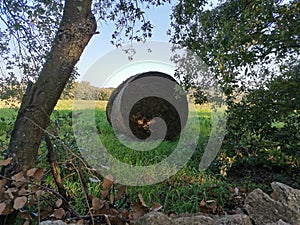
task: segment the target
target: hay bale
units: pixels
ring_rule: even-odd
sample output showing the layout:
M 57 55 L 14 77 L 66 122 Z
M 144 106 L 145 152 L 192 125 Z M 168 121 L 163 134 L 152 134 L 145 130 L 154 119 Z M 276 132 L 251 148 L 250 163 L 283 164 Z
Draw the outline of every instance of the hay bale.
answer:
M 132 76 L 126 80 L 115 89 L 109 99 L 106 110 L 106 115 L 110 124 L 114 126 L 115 131 L 130 137 L 133 135 L 137 138 L 142 139 L 146 139 L 150 137 L 152 127 L 157 128 L 152 132 L 159 131 L 163 132 L 164 130 L 160 120 L 164 121 L 167 129 L 165 130 L 166 134 L 164 139 L 169 140 L 174 140 L 180 133 L 186 123 L 188 112 L 188 102 L 185 93 L 178 91 L 178 84 L 174 78 L 164 73 L 158 72 L 147 72 Z M 154 134 L 151 138 L 156 138 Z

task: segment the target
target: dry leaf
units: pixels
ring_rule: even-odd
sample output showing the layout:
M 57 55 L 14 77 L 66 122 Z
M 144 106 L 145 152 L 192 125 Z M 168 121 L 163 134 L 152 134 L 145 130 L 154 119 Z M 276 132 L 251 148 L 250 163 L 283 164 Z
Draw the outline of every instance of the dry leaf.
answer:
M 114 207 L 111 207 L 109 210 L 109 215 L 114 216 L 115 216 L 119 215 L 119 211 Z
M 10 164 L 12 159 L 13 158 L 8 158 L 4 160 L 0 160 L 0 166 L 6 166 Z
M 120 200 L 125 192 L 126 190 L 126 186 L 123 185 L 119 187 L 117 192 L 117 196 L 115 198 L 116 201 Z
M 19 197 L 20 196 L 26 195 L 26 196 L 30 194 L 32 192 L 30 190 L 23 188 L 18 192 Z
M 55 203 L 56 207 L 59 208 L 62 204 L 63 203 L 62 199 L 58 199 Z
M 0 203 L 0 215 L 4 215 L 2 213 L 4 210 L 7 204 L 3 202 L 4 203 Z
M 84 220 L 79 220 L 75 223 L 78 225 L 84 225 Z
M 18 173 L 13 176 L 12 175 L 12 179 L 13 179 L 18 182 L 26 182 L 27 181 L 25 177 L 24 178 L 24 174 L 22 171 Z
M 205 206 L 206 205 L 206 201 L 204 199 L 199 203 L 199 207 Z
M 156 212 L 162 209 L 164 207 L 159 203 L 154 202 L 152 205 L 151 210 L 152 211 L 156 211 Z
M 137 202 L 132 205 L 132 212 L 130 212 L 129 217 L 130 220 L 135 220 L 146 214 L 149 210 L 147 207 L 143 206 L 141 202 Z
M 114 193 L 112 191 L 110 194 L 110 203 L 113 204 L 114 202 Z
M 35 194 L 36 194 L 38 198 L 43 194 L 43 191 L 41 190 L 37 190 Z
M 26 184 L 27 180 L 24 176 L 24 173 L 22 172 L 20 172 L 12 176 L 12 178 L 14 181 L 10 184 L 16 187 L 17 188 L 21 188 L 24 184 L 25 182 Z
M 17 210 L 23 208 L 23 207 L 26 203 L 27 201 L 27 197 L 23 196 L 21 197 L 17 197 L 14 201 L 14 203 L 13 208 Z
M 29 212 L 25 211 L 20 211 L 19 214 L 22 219 L 28 220 L 32 220 L 32 217 L 31 217 Z
M 33 176 L 34 176 L 34 177 L 37 182 L 41 182 L 42 178 L 43 178 L 44 174 L 43 168 L 38 168 L 35 172 Z
M 107 190 L 113 183 L 113 178 L 112 174 L 108 174 L 110 175 L 105 176 L 102 184 L 103 190 Z
M 40 217 L 42 220 L 50 216 L 53 211 L 53 209 L 49 206 L 41 210 L 40 215 Z
M 61 208 L 57 209 L 55 209 L 53 215 L 54 213 L 55 218 L 58 219 L 62 219 L 63 218 L 65 214 L 65 210 Z
M 103 209 L 103 207 L 105 208 L 104 206 L 106 202 L 107 201 L 100 200 L 102 199 L 95 197 L 97 196 L 92 196 L 92 207 L 94 214 L 99 214 L 101 209 Z M 109 209 L 109 206 L 108 207 Z
M 23 225 L 30 225 L 30 221 L 28 220 L 26 220 Z
M 8 195 L 10 199 L 14 199 L 14 197 L 13 193 L 19 192 L 18 191 L 18 189 L 16 188 L 9 188 L 5 191 L 3 192 L 7 194 L 8 194 Z
M 3 193 L 4 192 L 4 188 L 7 182 L 7 180 L 3 179 L 1 180 L 0 181 L 0 193 Z
M 11 184 L 11 186 L 14 186 L 19 189 L 23 186 L 25 185 L 23 184 L 27 182 L 27 181 L 24 176 L 23 179 L 24 177 L 23 181 L 13 181 Z
M 101 195 L 103 196 L 101 196 L 103 200 L 108 196 L 109 192 L 108 190 L 103 190 Z
M 10 201 L 6 201 L 1 203 L 0 204 L 0 215 L 7 215 L 13 211 L 13 207 L 12 209 Z
M 32 168 L 30 169 L 29 169 L 26 173 L 28 177 L 30 177 L 34 176 L 35 172 L 36 172 L 37 168 Z
M 100 205 L 100 201 L 102 201 L 100 199 L 94 196 L 92 196 L 92 208 L 95 210 L 99 209 Z
M 123 209 L 121 212 L 121 218 L 128 219 L 129 215 L 129 212 L 127 210 Z
M 101 206 L 99 207 L 102 207 L 98 210 L 97 211 L 98 214 L 104 214 L 112 216 L 117 216 L 119 215 L 119 211 L 114 207 L 116 206 L 114 206 L 107 201 L 101 201 Z
M 200 212 L 211 214 L 218 214 L 223 213 L 223 209 L 222 209 L 221 205 L 218 204 L 218 201 L 214 200 L 206 200 L 208 201 L 202 200 L 198 205 Z
M 139 192 L 138 197 L 140 201 L 143 206 L 148 208 L 148 206 L 146 205 L 141 193 L 140 194 Z

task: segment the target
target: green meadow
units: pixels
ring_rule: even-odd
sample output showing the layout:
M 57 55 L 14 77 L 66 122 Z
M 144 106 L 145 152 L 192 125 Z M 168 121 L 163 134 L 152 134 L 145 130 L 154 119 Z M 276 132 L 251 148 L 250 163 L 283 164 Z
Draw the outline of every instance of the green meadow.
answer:
M 126 186 L 126 197 L 117 200 L 116 203 L 122 207 L 126 205 L 126 201 L 134 202 L 138 200 L 138 194 L 142 196 L 148 206 L 151 206 L 154 202 L 161 204 L 165 212 L 174 211 L 175 213 L 188 212 L 195 212 L 199 211 L 199 204 L 203 199 L 210 200 L 216 200 L 225 208 L 231 184 L 220 174 L 212 173 L 209 169 L 205 171 L 199 171 L 198 167 L 209 137 L 211 128 L 211 113 L 209 105 L 203 105 L 195 107 L 195 112 L 192 112 L 195 120 L 194 123 L 199 123 L 200 127 L 200 131 L 192 127 L 189 132 L 199 132 L 199 137 L 196 149 L 189 161 L 185 163 L 181 169 L 175 174 L 159 183 L 145 186 Z M 72 126 L 72 107 L 73 101 L 69 100 L 60 100 L 51 116 L 51 123 L 47 130 L 50 135 L 55 155 L 56 162 L 63 180 L 63 184 L 71 197 L 70 204 L 83 214 L 86 208 L 84 194 L 78 175 L 74 169 L 76 167 L 82 169 L 90 195 L 101 196 L 102 182 L 102 178 L 86 161 L 82 160 L 81 151 L 78 149 Z M 148 151 L 136 151 L 131 149 L 118 140 L 106 119 L 105 109 L 106 105 L 106 101 L 99 101 L 95 102 L 95 108 L 90 108 L 91 102 L 83 100 L 80 104 L 83 110 L 91 110 L 95 115 L 95 119 L 96 129 L 99 135 L 101 142 L 110 154 L 115 158 L 123 163 L 142 166 L 155 164 L 168 157 L 177 146 L 178 141 L 163 141 L 155 149 Z M 17 111 L 0 102 L 0 148 L 5 152 L 13 126 Z M 39 151 L 39 156 L 37 162 L 37 166 L 45 168 L 44 185 L 50 186 L 55 189 L 56 188 L 47 159 L 47 151 L 46 144 L 42 141 Z M 116 182 L 112 192 L 117 194 L 120 185 Z M 91 149 L 91 157 L 95 157 L 96 163 L 98 159 L 94 155 Z M 172 173 L 172 171 L 164 171 L 167 173 Z

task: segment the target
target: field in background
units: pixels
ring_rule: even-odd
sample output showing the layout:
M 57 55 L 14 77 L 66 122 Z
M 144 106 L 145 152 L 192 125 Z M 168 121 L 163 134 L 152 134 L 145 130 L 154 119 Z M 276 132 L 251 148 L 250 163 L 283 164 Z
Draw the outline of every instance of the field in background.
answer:
M 107 102 L 108 101 L 103 101 L 97 100 L 99 101 L 87 100 L 77 100 L 76 103 L 77 104 L 82 106 L 82 108 L 89 108 L 91 104 L 91 103 L 95 103 L 96 108 L 99 109 L 105 110 Z M 59 100 L 55 108 L 55 110 L 72 110 L 74 101 L 72 100 Z
M 73 100 L 59 100 L 55 108 L 55 110 L 72 110 Z M 96 106 L 96 108 L 103 109 L 105 109 L 107 102 L 108 101 L 101 101 L 83 100 L 77 101 L 84 106 L 85 105 L 91 105 L 87 103 L 94 102 L 95 102 Z M 4 109 L 15 108 L 19 107 L 20 104 L 17 102 L 13 102 L 6 103 L 6 101 L 0 100 L 0 109 Z M 196 109 L 199 111 L 204 112 L 210 112 L 210 108 L 208 104 L 204 104 L 206 105 L 196 105 Z M 1 112 L 3 112 L 2 110 Z

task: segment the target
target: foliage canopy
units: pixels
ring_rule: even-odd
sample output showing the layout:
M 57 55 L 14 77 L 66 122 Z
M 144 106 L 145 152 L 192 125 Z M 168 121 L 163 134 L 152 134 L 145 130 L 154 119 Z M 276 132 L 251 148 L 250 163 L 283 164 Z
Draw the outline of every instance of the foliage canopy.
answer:
M 184 46 L 193 51 L 207 64 L 211 72 L 217 79 L 227 98 L 228 109 L 227 134 L 223 147 L 226 157 L 235 158 L 243 152 L 242 160 L 253 163 L 259 163 L 272 166 L 277 165 L 281 166 L 289 164 L 299 166 L 299 122 L 299 101 L 300 96 L 299 87 L 299 67 L 300 39 L 298 30 L 300 26 L 300 4 L 299 0 L 284 1 L 280 0 L 262 1 L 234 0 L 220 1 L 216 7 L 208 10 L 205 6 L 206 1 L 193 1 L 180 1 L 174 9 L 172 26 L 174 30 L 172 34 L 172 42 Z M 190 83 L 191 79 L 185 82 Z
M 258 77 L 261 79 L 268 77 L 279 70 L 278 66 L 282 65 L 288 62 L 294 64 L 299 56 L 300 39 L 298 30 L 300 26 L 300 2 L 297 0 L 286 2 L 280 0 L 264 1 L 230 0 L 228 1 L 222 1 L 214 8 L 210 10 L 206 10 L 203 5 L 203 1 L 179 1 L 174 10 L 172 26 L 174 29 L 172 36 L 172 41 L 177 44 L 184 46 L 193 51 L 209 66 L 224 88 L 226 93 L 230 94 L 239 87 L 245 88 L 248 84 L 246 79 Z

